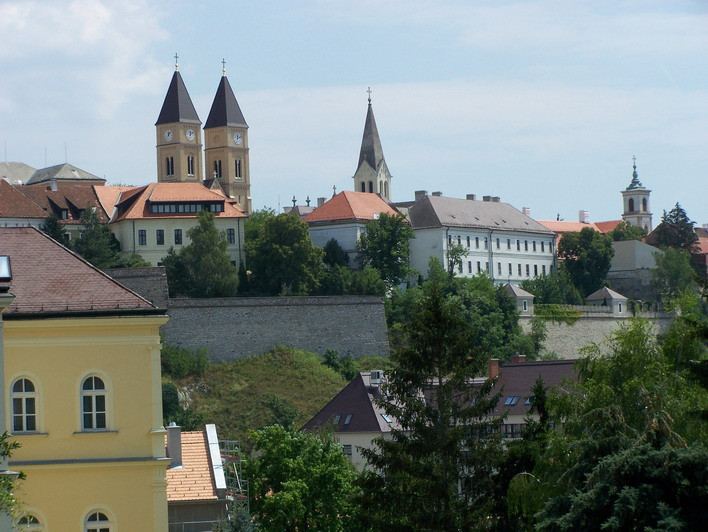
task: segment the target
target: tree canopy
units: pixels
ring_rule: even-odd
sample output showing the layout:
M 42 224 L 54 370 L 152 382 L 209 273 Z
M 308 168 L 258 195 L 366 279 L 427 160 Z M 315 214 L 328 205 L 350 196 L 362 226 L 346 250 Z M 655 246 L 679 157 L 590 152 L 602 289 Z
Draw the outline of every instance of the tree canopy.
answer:
M 124 265 L 120 253 L 120 244 L 110 230 L 108 224 L 101 222 L 94 207 L 88 206 L 82 212 L 80 220 L 85 229 L 81 233 L 79 237 L 74 241 L 72 246 L 73 250 L 94 266 L 100 269 L 118 268 Z
M 573 283 L 584 297 L 601 288 L 609 270 L 614 253 L 611 238 L 596 231 L 586 226 L 579 232 L 568 232 L 563 234 L 558 245 L 558 256 L 563 259 L 565 268 L 568 272 Z
M 214 222 L 214 214 L 208 211 L 202 211 L 197 218 L 198 223 L 186 232 L 191 242 L 176 253 L 172 247 L 163 261 L 166 270 L 171 297 L 182 296 L 206 298 L 235 296 L 238 284 L 237 271 L 227 252 L 228 242 L 224 232 L 218 230 Z
M 626 221 L 621 221 L 609 234 L 613 241 L 639 240 L 640 242 L 647 235 L 647 231 L 644 228 L 633 225 Z
M 697 291 L 698 287 L 696 283 L 696 274 L 691 264 L 691 255 L 687 252 L 676 248 L 666 247 L 663 251 L 655 253 L 656 268 L 652 270 L 652 276 L 651 285 L 659 300 L 665 303 L 678 296 L 685 290 Z
M 254 443 L 258 457 L 248 462 L 247 470 L 250 481 L 250 509 L 261 530 L 277 532 L 286 531 L 318 530 L 339 531 L 350 530 L 355 473 L 340 447 L 329 434 L 317 434 L 288 430 L 279 425 L 273 425 L 257 431 L 250 431 L 249 436 Z
M 280 214 L 266 219 L 256 239 L 247 244 L 248 264 L 253 274 L 251 285 L 255 291 L 269 295 L 288 294 L 307 294 L 316 290 L 319 285 L 323 251 L 312 244 L 307 224 L 293 214 Z
M 549 304 L 583 305 L 583 297 L 573 283 L 565 267 L 562 264 L 561 267 L 552 270 L 548 275 L 544 275 L 531 279 L 524 280 L 521 284 L 521 288 L 531 293 L 535 296 L 534 302 L 536 305 Z
M 45 219 L 43 224 L 41 226 L 41 230 L 56 241 L 65 246 L 69 246 L 70 243 L 69 236 L 64 225 L 54 213 L 50 213 Z
M 389 215 L 383 212 L 378 218 L 367 223 L 365 232 L 361 235 L 357 245 L 358 253 L 357 260 L 363 265 L 368 265 L 378 270 L 388 286 L 393 287 L 404 281 L 412 272 L 409 266 L 410 239 L 414 238 L 414 232 L 403 215 Z
M 649 239 L 649 244 L 661 247 L 670 247 L 688 252 L 692 254 L 698 252 L 698 237 L 695 232 L 694 228 L 695 222 L 690 220 L 685 210 L 677 202 L 673 209 L 668 212 L 663 212 L 661 224 L 653 231 Z

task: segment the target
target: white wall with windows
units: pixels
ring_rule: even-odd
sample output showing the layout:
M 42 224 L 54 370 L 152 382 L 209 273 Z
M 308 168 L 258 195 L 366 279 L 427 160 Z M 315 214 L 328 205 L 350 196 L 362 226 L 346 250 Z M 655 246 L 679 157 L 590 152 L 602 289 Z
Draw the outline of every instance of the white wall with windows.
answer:
M 350 223 L 319 225 L 310 225 L 309 229 L 310 237 L 314 245 L 323 249 L 330 239 L 334 238 L 342 248 L 349 256 L 349 264 L 352 269 L 360 267 L 356 261 L 357 254 L 357 243 L 361 234 L 365 232 L 365 222 L 352 222 Z
M 471 277 L 486 272 L 497 284 L 507 283 L 518 284 L 524 280 L 550 273 L 555 264 L 554 234 L 531 233 L 469 228 L 438 228 L 415 229 L 415 239 L 411 239 L 411 266 L 425 278 L 427 274 L 430 257 L 437 257 L 447 269 L 447 254 L 450 247 L 456 245 L 462 246 L 466 252 L 462 259 L 462 266 L 455 265 L 455 272 L 457 276 Z

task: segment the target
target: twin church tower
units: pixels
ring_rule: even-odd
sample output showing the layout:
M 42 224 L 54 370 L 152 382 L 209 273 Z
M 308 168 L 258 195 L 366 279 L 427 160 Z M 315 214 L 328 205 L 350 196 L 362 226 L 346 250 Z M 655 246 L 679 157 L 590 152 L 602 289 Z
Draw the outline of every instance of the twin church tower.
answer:
M 217 181 L 225 193 L 236 200 L 237 204 L 247 213 L 251 213 L 250 178 L 248 136 L 248 127 L 229 82 L 224 69 L 204 128 L 204 148 L 205 166 L 202 160 L 202 125 L 176 64 L 175 70 L 156 124 L 158 182 L 201 182 L 205 179 Z
M 156 124 L 158 182 L 204 182 L 213 185 L 215 180 L 227 195 L 233 198 L 246 214 L 251 212 L 250 170 L 249 163 L 248 126 L 231 87 L 224 68 L 204 129 L 204 163 L 202 159 L 202 125 L 175 62 L 175 70 Z M 391 186 L 391 175 L 386 164 L 373 112 L 369 90 L 368 107 L 357 170 L 354 175 L 354 191 L 375 193 L 390 202 Z

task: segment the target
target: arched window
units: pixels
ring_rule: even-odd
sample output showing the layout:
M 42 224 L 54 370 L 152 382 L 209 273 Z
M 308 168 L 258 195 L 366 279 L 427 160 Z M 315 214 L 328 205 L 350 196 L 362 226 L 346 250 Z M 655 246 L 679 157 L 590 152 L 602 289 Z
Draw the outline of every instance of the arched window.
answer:
M 19 519 L 15 528 L 20 531 L 25 532 L 42 532 L 42 527 L 41 522 L 34 516 L 30 514 L 27 514 Z
M 370 180 L 368 184 L 369 192 L 369 193 L 373 193 L 374 192 L 373 187 L 373 182 L 371 181 Z
M 96 376 L 89 376 L 83 382 L 81 392 L 82 416 L 82 430 L 103 430 L 107 428 L 106 388 L 102 379 Z
M 103 513 L 99 512 L 92 512 L 86 517 L 84 528 L 84 532 L 111 532 L 112 529 L 111 522 L 107 516 Z
M 648 199 L 644 198 L 642 200 L 642 210 L 643 212 L 647 212 L 648 211 L 647 206 L 647 200 Z
M 379 181 L 379 185 L 378 190 L 379 194 L 383 194 L 383 181 Z
M 388 188 L 388 182 L 384 182 L 384 195 L 387 199 L 389 195 Z
M 362 181 L 361 184 L 361 192 L 366 192 L 366 183 Z
M 33 432 L 37 430 L 37 418 L 36 413 L 37 395 L 35 387 L 31 380 L 24 378 L 20 378 L 15 381 L 12 387 L 12 421 L 13 432 Z
M 630 198 L 628 202 L 628 211 L 630 212 L 634 212 L 634 199 L 632 198 Z

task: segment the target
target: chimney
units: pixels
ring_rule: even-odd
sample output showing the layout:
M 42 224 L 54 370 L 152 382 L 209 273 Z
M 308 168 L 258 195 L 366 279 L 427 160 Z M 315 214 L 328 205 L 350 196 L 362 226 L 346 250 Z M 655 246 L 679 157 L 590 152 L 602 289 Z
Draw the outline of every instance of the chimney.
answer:
M 523 363 L 526 362 L 526 357 L 525 355 L 521 355 L 517 352 L 516 354 L 511 356 L 510 361 L 510 362 L 515 364 L 519 363 Z
M 383 374 L 383 370 L 371 370 L 370 373 L 370 386 L 376 388 L 380 386 Z
M 325 197 L 318 197 L 317 200 L 317 207 L 319 207 L 323 205 L 325 203 L 326 199 Z
M 476 199 L 476 195 L 474 194 L 467 194 L 466 197 L 467 200 L 475 201 Z
M 589 212 L 586 210 L 580 210 L 579 213 L 579 222 L 584 223 L 589 223 Z
M 530 218 L 531 213 L 531 209 L 528 207 L 522 207 L 522 212 L 525 216 L 529 216 Z
M 432 192 L 432 196 L 439 197 L 441 197 L 443 193 L 440 191 L 434 191 L 436 192 Z
M 482 197 L 484 202 L 488 202 L 492 201 L 492 197 L 488 195 Z
M 499 359 L 493 359 L 495 358 L 488 360 L 488 373 L 489 379 L 492 379 L 496 377 L 499 373 Z
M 492 197 L 491 201 L 494 202 L 498 203 L 500 202 L 500 198 L 499 196 L 496 196 Z
M 414 192 L 415 197 L 415 201 L 417 202 L 422 199 L 428 195 L 428 192 L 425 190 L 418 190 Z
M 167 455 L 170 459 L 170 467 L 181 467 L 182 465 L 181 430 L 181 426 L 177 426 L 175 422 L 171 422 L 167 428 Z

